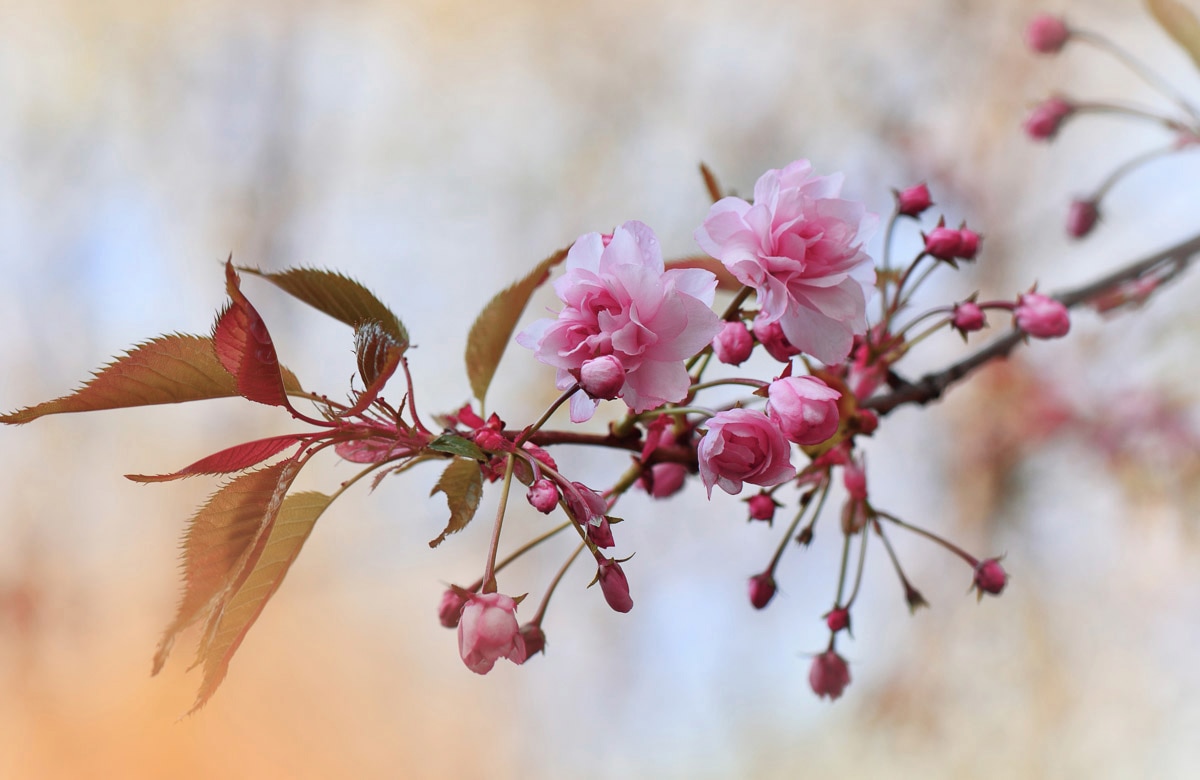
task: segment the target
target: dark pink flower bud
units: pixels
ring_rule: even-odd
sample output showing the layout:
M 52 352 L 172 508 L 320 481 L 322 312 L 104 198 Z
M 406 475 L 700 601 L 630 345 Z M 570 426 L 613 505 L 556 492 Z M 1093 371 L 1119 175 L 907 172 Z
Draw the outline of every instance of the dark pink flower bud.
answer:
M 868 494 L 866 472 L 860 463 L 852 460 L 843 467 L 843 482 L 852 501 L 859 502 L 866 500 Z
M 1068 310 L 1061 302 L 1035 292 L 1021 294 L 1014 312 L 1016 326 L 1033 337 L 1046 339 L 1065 336 L 1069 332 L 1070 322 Z
M 484 425 L 484 420 L 472 409 L 470 404 L 466 404 L 454 415 L 452 415 L 452 419 L 461 424 L 469 428 L 474 429 Z
M 1045 54 L 1053 54 L 1059 52 L 1070 38 L 1070 32 L 1063 18 L 1043 13 L 1034 17 L 1029 23 L 1025 31 L 1025 40 L 1030 49 L 1035 52 Z
M 463 608 L 458 626 L 458 635 L 461 657 L 470 670 L 478 674 L 487 674 L 499 658 L 507 658 L 515 664 L 522 664 L 526 658 L 526 650 L 515 614 L 517 604 L 511 597 L 498 593 L 471 595 Z
M 844 607 L 838 607 L 825 614 L 826 625 L 833 634 L 844 629 L 849 629 L 850 625 L 850 614 L 848 609 Z
M 536 481 L 529 489 L 527 493 L 527 499 L 532 506 L 543 514 L 548 514 L 554 510 L 558 503 L 559 494 L 556 486 L 551 480 L 543 478 Z
M 778 321 L 767 323 L 760 317 L 753 322 L 753 333 L 755 337 L 764 347 L 767 352 L 777 361 L 787 363 L 794 356 L 800 354 L 801 350 L 797 348 L 788 341 Z
M 930 231 L 925 237 L 925 251 L 933 257 L 944 260 L 951 260 L 958 255 L 961 247 L 962 239 L 960 231 L 955 229 L 939 226 Z
M 826 441 L 837 432 L 840 419 L 837 401 L 841 396 L 840 392 L 831 388 L 821 379 L 808 375 L 784 377 L 771 383 L 768 390 L 767 414 L 779 427 L 787 439 L 800 445 L 813 445 Z
M 749 595 L 751 604 L 757 609 L 761 610 L 771 601 L 777 590 L 776 584 L 771 572 L 763 572 L 749 579 Z
M 622 613 L 627 613 L 632 609 L 633 603 L 627 578 L 618 561 L 605 559 L 600 562 L 597 576 L 606 601 L 613 610 Z
M 878 428 L 879 422 L 879 418 L 877 413 L 870 409 L 860 409 L 857 414 L 858 420 L 858 431 L 864 435 L 870 436 Z
M 916 217 L 933 205 L 930 193 L 925 183 L 921 183 L 896 193 L 898 214 L 912 217 Z
M 573 481 L 574 490 L 564 490 L 564 496 L 571 514 L 577 522 L 584 524 L 594 521 L 598 521 L 608 512 L 608 505 L 603 497 L 582 483 Z
M 776 509 L 779 505 L 770 495 L 765 492 L 761 492 L 747 499 L 750 519 L 771 522 L 773 519 Z
M 753 348 L 753 336 L 741 320 L 732 322 L 725 322 L 720 331 L 712 343 L 716 357 L 720 362 L 735 366 L 739 365 L 749 358 Z
M 984 593 L 999 595 L 1004 589 L 1007 583 L 1007 575 L 999 562 L 999 558 L 992 558 L 981 561 L 977 564 L 974 571 L 974 584 L 980 596 Z
M 682 464 L 671 462 L 654 464 L 650 469 L 650 479 L 642 478 L 641 483 L 648 491 L 652 497 L 660 499 L 669 497 L 680 491 L 684 486 L 688 472 L 687 468 Z
M 959 229 L 960 245 L 957 255 L 960 259 L 969 260 L 974 259 L 978 253 L 981 236 L 976 232 L 966 227 Z
M 585 361 L 580 368 L 579 382 L 584 391 L 593 398 L 609 400 L 617 397 L 625 383 L 625 370 L 619 359 L 612 355 L 606 355 Z
M 481 448 L 486 451 L 493 452 L 498 452 L 505 451 L 509 443 L 501 433 L 486 427 L 476 431 L 472 437 L 475 443 Z
M 809 677 L 810 686 L 819 697 L 827 697 L 833 700 L 838 699 L 851 680 L 848 666 L 844 659 L 831 649 L 814 658 L 810 668 Z
M 984 312 L 974 301 L 965 301 L 956 305 L 954 309 L 951 322 L 952 326 L 965 335 L 966 333 L 980 330 L 987 324 Z
M 1081 238 L 1089 234 L 1095 226 L 1099 218 L 1099 210 L 1094 200 L 1074 200 L 1069 207 L 1066 225 L 1068 235 L 1077 239 Z
M 1064 121 L 1073 114 L 1074 108 L 1072 104 L 1060 97 L 1055 96 L 1047 99 L 1035 107 L 1025 121 L 1024 128 L 1027 135 L 1034 140 L 1052 140 L 1056 135 Z
M 521 626 L 520 633 L 525 645 L 526 656 L 522 664 L 534 655 L 538 653 L 544 653 L 544 649 L 546 644 L 546 638 L 541 626 L 535 623 L 528 623 Z
M 597 547 L 607 549 L 615 546 L 615 541 L 611 529 L 611 525 L 606 517 L 601 517 L 598 523 L 594 523 L 590 522 L 585 524 L 589 540 Z
M 458 626 L 461 613 L 466 602 L 466 598 L 456 589 L 450 588 L 445 591 L 438 608 L 439 623 L 447 628 L 454 628 Z

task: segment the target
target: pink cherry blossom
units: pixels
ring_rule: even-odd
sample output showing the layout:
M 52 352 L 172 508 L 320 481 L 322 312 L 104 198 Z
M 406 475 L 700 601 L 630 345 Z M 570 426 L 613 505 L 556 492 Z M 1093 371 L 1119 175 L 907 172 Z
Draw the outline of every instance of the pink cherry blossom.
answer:
M 1017 327 L 1036 338 L 1055 338 L 1064 336 L 1069 332 L 1070 322 L 1068 310 L 1061 302 L 1042 294 L 1031 292 L 1020 296 L 1014 314 Z
M 568 253 L 565 272 L 553 285 L 564 307 L 555 319 L 540 319 L 516 337 L 517 342 L 536 351 L 537 359 L 558 369 L 556 387 L 565 390 L 580 380 L 585 363 L 601 357 L 613 358 L 597 367 L 609 372 L 618 364 L 625 374 L 617 393 L 635 413 L 684 399 L 691 383 L 683 362 L 708 345 L 721 329 L 719 318 L 710 308 L 716 287 L 716 276 L 702 269 L 665 269 L 659 242 L 650 227 L 631 220 L 615 230 L 607 244 L 598 232 L 580 236 Z M 586 393 L 575 393 L 571 400 L 571 419 L 578 423 L 591 418 L 598 402 Z M 599 383 L 604 391 L 610 390 L 606 381 Z
M 458 622 L 458 634 L 460 654 L 464 662 L 470 670 L 478 674 L 487 674 L 499 658 L 507 658 L 515 664 L 522 664 L 526 657 L 526 648 L 515 614 L 517 604 L 511 597 L 498 593 L 472 595 L 463 608 Z
M 551 480 L 543 478 L 536 481 L 529 489 L 527 493 L 527 499 L 532 506 L 543 514 L 549 514 L 558 504 L 559 495 L 557 487 Z
M 739 365 L 749 358 L 753 348 L 753 338 L 744 323 L 739 320 L 732 322 L 724 322 L 722 329 L 713 341 L 714 353 L 720 362 L 735 366 Z
M 866 304 L 873 291 L 875 272 L 871 259 L 862 249 L 861 242 L 875 218 L 869 218 L 862 204 L 838 198 L 842 176 L 815 177 L 808 160 L 799 160 L 780 170 L 768 170 L 755 185 L 753 205 L 738 197 L 726 197 L 714 204 L 695 237 L 702 249 L 721 261 L 738 280 L 756 291 L 762 320 L 779 323 L 789 343 L 827 364 L 842 362 L 850 350 L 853 336 L 866 331 Z
M 964 334 L 982 329 L 986 324 L 985 312 L 973 301 L 965 301 L 957 304 L 954 308 L 951 321 L 952 326 Z
M 898 215 L 916 217 L 933 205 L 930 193 L 926 184 L 922 183 L 905 189 L 896 193 Z
M 787 439 L 800 445 L 812 445 L 826 441 L 837 431 L 840 419 L 837 401 L 841 396 L 840 392 L 831 388 L 821 379 L 811 376 L 794 376 L 781 378 L 771 383 L 768 390 L 767 414 L 777 423 Z
M 728 494 L 738 494 L 745 481 L 768 488 L 794 478 L 797 473 L 790 462 L 790 445 L 778 425 L 762 412 L 750 409 L 736 408 L 718 413 L 707 421 L 708 430 L 697 446 L 700 474 L 711 498 L 712 486 L 718 485 Z

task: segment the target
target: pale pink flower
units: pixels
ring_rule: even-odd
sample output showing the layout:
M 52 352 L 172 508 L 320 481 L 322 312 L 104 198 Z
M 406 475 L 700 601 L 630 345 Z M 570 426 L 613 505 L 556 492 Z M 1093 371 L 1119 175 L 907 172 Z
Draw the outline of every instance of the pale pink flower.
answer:
M 790 461 L 790 445 L 779 427 L 764 413 L 756 410 L 735 408 L 717 414 L 708 420 L 706 433 L 697 446 L 700 474 L 711 498 L 712 486 L 718 485 L 728 494 L 738 494 L 746 482 L 766 487 L 777 485 L 795 477 L 796 472 Z
M 517 604 L 511 597 L 498 593 L 471 595 L 462 610 L 458 625 L 460 655 L 469 669 L 478 674 L 487 674 L 499 658 L 507 658 L 515 664 L 522 664 L 526 657 L 526 648 L 515 614 Z
M 844 659 L 831 649 L 814 657 L 810 670 L 809 677 L 810 686 L 819 697 L 827 697 L 834 701 L 841 696 L 845 688 L 850 682 L 850 675 L 848 666 Z
M 1061 302 L 1039 293 L 1031 292 L 1021 295 L 1014 311 L 1016 325 L 1031 336 L 1044 339 L 1062 337 L 1069 333 L 1070 323 L 1068 310 Z
M 801 445 L 813 445 L 826 441 L 837 431 L 840 419 L 837 401 L 841 396 L 840 392 L 831 388 L 819 378 L 805 375 L 780 378 L 771 383 L 768 388 L 767 414 L 776 422 L 787 439 Z
M 538 320 L 516 337 L 519 344 L 535 350 L 537 359 L 558 369 L 556 384 L 562 390 L 581 380 L 583 365 L 599 357 L 612 357 L 604 366 L 610 370 L 615 362 L 624 371 L 624 380 L 617 393 L 633 411 L 640 412 L 685 399 L 691 383 L 683 362 L 708 345 L 721 329 L 719 317 L 710 309 L 717 281 L 713 273 L 699 269 L 665 269 L 659 242 L 650 227 L 631 220 L 615 230 L 607 244 L 599 232 L 580 236 L 568 253 L 565 272 L 553 285 L 564 306 L 555 319 Z M 571 419 L 578 423 L 591 418 L 598 402 L 584 393 L 575 393 L 571 400 Z
M 755 185 L 753 205 L 737 197 L 726 197 L 714 204 L 695 237 L 700 247 L 723 263 L 740 282 L 755 289 L 764 323 L 777 321 L 793 346 L 828 364 L 840 363 L 850 351 L 853 336 L 866 331 L 866 304 L 873 291 L 875 273 L 873 264 L 860 245 L 872 222 L 862 204 L 838 198 L 842 176 L 815 177 L 808 160 L 799 160 L 781 170 L 768 170 Z

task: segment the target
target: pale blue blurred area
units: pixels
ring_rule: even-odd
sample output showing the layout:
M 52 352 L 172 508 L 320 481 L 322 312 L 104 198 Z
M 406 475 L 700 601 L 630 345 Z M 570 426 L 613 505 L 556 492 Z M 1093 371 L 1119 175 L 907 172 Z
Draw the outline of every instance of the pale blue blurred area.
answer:
M 627 617 L 608 611 L 583 565 L 569 572 L 547 615 L 548 655 L 479 679 L 465 671 L 433 611 L 445 584 L 479 576 L 497 495 L 490 491 L 473 526 L 430 552 L 445 514 L 432 468 L 351 493 L 332 507 L 235 660 L 222 690 L 202 714 L 174 725 L 199 680 L 182 646 L 165 680 L 145 680 L 151 650 L 174 605 L 176 537 L 212 483 L 134 487 L 121 474 L 170 470 L 237 441 L 294 429 L 274 410 L 232 402 L 50 419 L 0 433 L 0 589 L 32 582 L 43 606 L 32 640 L 1 619 L 0 674 L 15 692 L 0 708 L 0 776 L 67 776 L 113 761 L 130 776 L 445 777 L 1190 777 L 1198 764 L 1196 508 L 1123 488 L 1086 441 L 1057 441 L 1016 465 L 985 517 L 961 481 L 973 430 L 998 413 L 987 397 L 952 396 L 943 406 L 898 412 L 868 445 L 872 495 L 886 508 L 988 555 L 1006 553 L 1014 584 L 1002 599 L 975 604 L 963 564 L 913 537 L 891 536 L 933 608 L 910 618 L 883 550 L 871 548 L 851 642 L 839 641 L 855 680 L 839 703 L 819 702 L 807 688 L 809 654 L 823 649 L 841 549 L 832 505 L 810 550 L 790 549 L 779 573 L 781 596 L 761 613 L 746 604 L 746 578 L 764 568 L 784 526 L 746 525 L 744 503 L 694 484 L 662 504 L 635 493 L 621 503 L 616 531 L 637 606 Z M 460 362 L 470 321 L 495 291 L 580 234 L 639 218 L 655 227 L 669 257 L 697 252 L 691 235 L 709 205 L 696 166 L 707 161 L 726 186 L 748 195 L 761 171 L 809 156 L 820 173 L 846 172 L 846 194 L 886 213 L 893 188 L 927 179 L 950 223 L 965 219 L 986 235 L 979 266 L 930 284 L 928 306 L 984 289 L 993 297 L 1069 286 L 1195 230 L 1197 153 L 1148 167 L 1116 190 L 1097 240 L 1070 245 L 1060 230 L 1068 197 L 1091 188 L 1120 157 L 1162 136 L 1116 120 L 1069 128 L 1051 149 L 1031 146 L 1018 130 L 1027 106 L 1052 89 L 1153 101 L 1141 85 L 1083 53 L 1036 61 L 1019 43 L 1034 2 L 646 3 L 291 2 L 0 2 L 0 408 L 11 409 L 65 393 L 114 353 L 165 331 L 205 333 L 225 296 L 220 264 L 333 267 L 362 281 L 395 309 L 411 331 L 418 406 L 425 415 L 459 407 L 471 394 Z M 1028 355 L 1071 395 L 1104 405 L 1109 390 L 1140 379 L 1195 398 L 1195 283 L 1184 279 L 1139 315 L 1105 324 L 1088 312 L 1076 320 L 1076 341 L 1035 345 Z M 309 389 L 341 397 L 355 368 L 349 331 L 252 279 L 243 286 L 268 321 L 282 357 Z M 1131 3 L 1079 1 L 1056 6 L 1127 41 L 1200 95 L 1186 63 Z M 555 396 L 551 371 L 514 346 L 488 400 L 514 426 L 534 420 Z M 501 580 L 534 608 L 569 547 L 548 545 Z M 625 454 L 554 453 L 570 476 L 600 487 L 628 465 Z M 507 528 L 512 547 L 546 525 L 517 498 Z M 914 357 L 913 375 L 964 354 L 949 336 Z M 345 464 L 313 466 L 303 487 L 328 490 L 354 472 Z M 72 725 L 72 718 L 108 720 L 107 730 Z M 528 318 L 554 303 L 543 290 Z

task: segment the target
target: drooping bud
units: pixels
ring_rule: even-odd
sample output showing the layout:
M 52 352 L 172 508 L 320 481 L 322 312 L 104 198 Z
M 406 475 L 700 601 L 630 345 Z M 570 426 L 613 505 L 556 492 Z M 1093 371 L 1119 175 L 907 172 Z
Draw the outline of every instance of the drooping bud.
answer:
M 613 610 L 622 613 L 627 613 L 632 609 L 633 603 L 627 578 L 622 569 L 619 562 L 609 559 L 605 559 L 600 562 L 597 577 L 606 601 Z
M 546 637 L 540 625 L 535 623 L 526 623 L 520 627 L 520 634 L 524 642 L 526 653 L 525 659 L 521 662 L 522 664 L 534 655 L 538 653 L 544 653 L 544 649 L 546 644 Z
M 1058 96 L 1054 96 L 1045 100 L 1034 108 L 1025 121 L 1024 128 L 1027 135 L 1034 140 L 1052 140 L 1061 128 L 1062 123 L 1074 113 L 1074 106 L 1066 100 Z
M 1076 199 L 1070 204 L 1066 224 L 1067 233 L 1071 237 L 1077 239 L 1082 238 L 1090 233 L 1094 228 L 1099 219 L 1099 212 L 1095 200 L 1088 200 Z
M 966 333 L 981 330 L 986 324 L 985 312 L 974 301 L 965 301 L 957 304 L 954 308 L 951 322 L 952 326 L 965 336 Z
M 825 614 L 826 625 L 833 634 L 844 629 L 849 631 L 850 623 L 850 614 L 848 609 L 844 607 L 838 607 Z
M 554 510 L 558 503 L 559 494 L 556 485 L 550 480 L 542 477 L 530 487 L 527 493 L 527 499 L 532 506 L 543 514 L 548 514 Z
M 499 593 L 473 594 L 463 607 L 458 627 L 458 635 L 461 657 L 470 670 L 478 674 L 487 674 L 499 658 L 507 658 L 515 664 L 522 664 L 526 658 L 526 650 L 515 615 L 517 604 L 513 598 Z
M 1016 326 L 1033 337 L 1045 339 L 1065 336 L 1070 330 L 1070 320 L 1068 310 L 1061 302 L 1038 293 L 1030 292 L 1020 296 L 1014 312 Z
M 838 699 L 851 680 L 847 663 L 841 656 L 831 649 L 815 657 L 810 668 L 809 680 L 812 690 L 821 698 L 827 697 L 833 700 Z
M 764 491 L 754 495 L 747 499 L 750 519 L 771 522 L 773 519 L 776 509 L 779 505 L 769 494 Z
M 625 370 L 619 359 L 611 354 L 584 361 L 580 369 L 579 383 L 583 390 L 593 398 L 611 400 L 617 397 L 625 383 Z
M 985 593 L 998 596 L 1004 589 L 1007 583 L 1007 575 L 1000 563 L 998 558 L 991 558 L 979 562 L 976 566 L 974 572 L 974 584 L 980 597 Z
M 794 356 L 800 354 L 801 350 L 797 348 L 788 341 L 778 321 L 767 323 L 760 317 L 753 322 L 753 334 L 771 356 L 778 361 L 786 363 Z
M 640 483 L 649 493 L 654 498 L 662 499 L 673 495 L 681 490 L 685 484 L 688 471 L 684 465 L 672 462 L 664 462 L 651 465 L 649 481 L 644 475 Z
M 754 576 L 749 579 L 749 596 L 751 604 L 757 609 L 761 610 L 771 601 L 776 592 L 777 588 L 775 581 L 771 572 L 767 571 Z
M 896 193 L 898 215 L 916 217 L 933 205 L 930 193 L 925 183 L 921 183 Z
M 1035 52 L 1045 54 L 1053 54 L 1059 52 L 1070 38 L 1070 31 L 1064 20 L 1060 17 L 1049 14 L 1043 13 L 1034 17 L 1029 23 L 1025 31 L 1025 40 L 1030 49 Z
M 601 517 L 598 524 L 586 523 L 585 526 L 589 540 L 597 547 L 605 549 L 615 547 L 615 541 L 611 529 L 611 525 L 607 517 Z
M 742 321 L 724 322 L 721 330 L 712 343 L 716 357 L 722 363 L 737 366 L 750 357 L 753 347 L 753 338 L 750 332 Z
M 466 598 L 460 595 L 460 591 L 450 587 L 444 593 L 438 608 L 439 623 L 447 628 L 454 628 L 458 626 L 461 613 L 466 602 Z
M 790 376 L 771 382 L 768 391 L 767 413 L 779 426 L 788 440 L 801 445 L 813 445 L 826 441 L 837 431 L 840 419 L 837 401 L 841 396 L 840 392 L 831 388 L 823 381 L 813 376 Z

